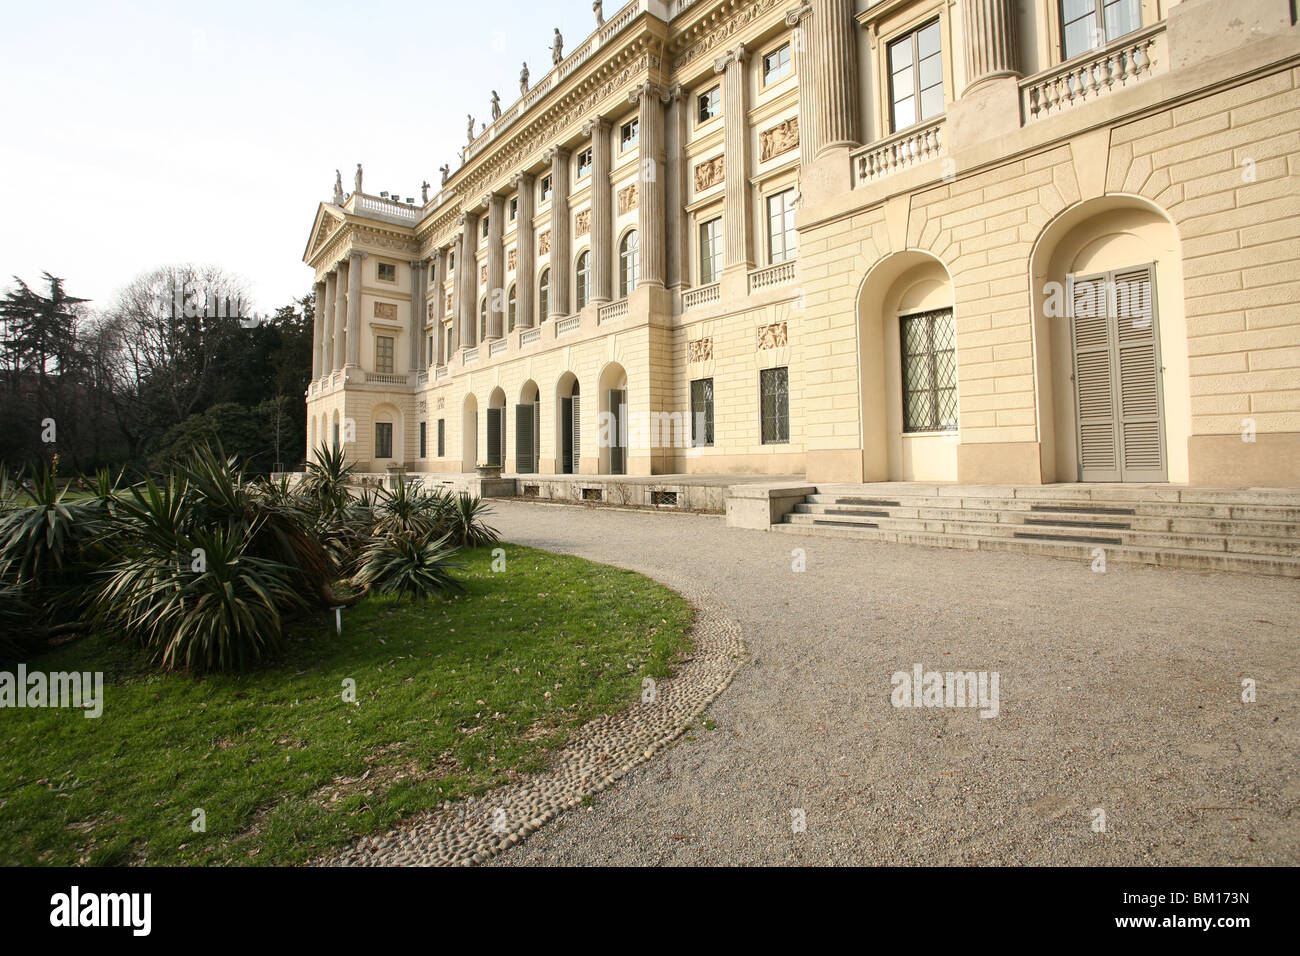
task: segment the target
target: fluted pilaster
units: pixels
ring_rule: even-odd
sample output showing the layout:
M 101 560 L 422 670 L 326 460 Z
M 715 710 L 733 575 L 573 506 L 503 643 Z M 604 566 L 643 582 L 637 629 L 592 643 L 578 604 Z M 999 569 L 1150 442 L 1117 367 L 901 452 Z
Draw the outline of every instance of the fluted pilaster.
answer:
M 349 264 L 346 259 L 339 262 L 336 268 L 333 355 L 332 362 L 333 370 L 343 369 L 346 363 L 347 295 Z
M 797 75 L 799 102 L 799 134 L 801 166 L 806 169 L 814 159 L 819 141 L 816 101 L 817 95 L 814 60 L 809 49 L 813 8 L 811 2 L 805 0 L 799 6 L 787 12 L 785 16 L 786 25 L 794 31 L 792 43 L 795 70 Z
M 505 268 L 503 242 L 505 196 L 493 194 L 486 198 L 488 222 L 487 273 L 488 332 L 490 339 L 502 338 L 505 333 L 505 321 L 506 299 L 504 285 Z
M 690 121 L 690 92 L 677 85 L 670 91 L 667 115 L 665 199 L 666 215 L 665 268 L 667 285 L 675 290 L 689 285 L 689 272 L 685 258 L 688 245 L 688 219 L 684 212 L 685 198 L 687 194 L 687 163 L 685 151 Z
M 856 26 L 853 0 L 811 0 L 812 12 L 804 38 L 812 59 L 815 88 L 815 154 L 834 147 L 856 147 L 860 144 L 857 79 Z
M 466 212 L 461 217 L 462 232 L 459 238 L 460 245 L 457 257 L 457 284 L 459 292 L 458 310 L 459 340 L 462 348 L 472 348 L 478 344 L 477 286 L 478 270 L 478 233 L 480 217 L 473 212 Z
M 427 276 L 425 260 L 419 259 L 408 262 L 411 272 L 411 298 L 409 314 L 409 345 L 408 370 L 414 372 L 424 367 L 425 353 L 424 343 L 426 311 L 424 290 Z
M 435 264 L 433 305 L 434 309 L 434 327 L 433 332 L 435 336 L 434 365 L 445 365 L 448 360 L 446 336 L 444 330 L 444 322 L 446 318 L 444 283 L 447 275 L 448 261 L 448 248 L 440 247 L 434 253 Z
M 316 282 L 313 288 L 313 328 L 312 351 L 312 381 L 318 380 L 321 376 L 322 369 L 324 330 L 324 324 L 322 311 L 325 304 L 325 282 Z

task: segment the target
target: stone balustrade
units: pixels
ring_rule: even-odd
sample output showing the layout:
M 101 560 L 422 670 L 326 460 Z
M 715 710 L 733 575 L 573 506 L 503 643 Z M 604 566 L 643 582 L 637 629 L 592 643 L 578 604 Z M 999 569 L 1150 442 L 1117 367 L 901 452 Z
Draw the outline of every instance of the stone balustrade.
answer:
M 905 169 L 939 157 L 946 153 L 946 140 L 944 134 L 944 119 L 912 127 L 904 131 L 855 151 L 851 155 L 854 189 L 878 180 Z
M 1049 71 L 1021 82 L 1022 114 L 1026 123 L 1054 115 L 1131 85 L 1163 71 L 1166 59 L 1164 22 L 1137 33 L 1128 35 L 1110 46 L 1082 57 L 1078 57 Z

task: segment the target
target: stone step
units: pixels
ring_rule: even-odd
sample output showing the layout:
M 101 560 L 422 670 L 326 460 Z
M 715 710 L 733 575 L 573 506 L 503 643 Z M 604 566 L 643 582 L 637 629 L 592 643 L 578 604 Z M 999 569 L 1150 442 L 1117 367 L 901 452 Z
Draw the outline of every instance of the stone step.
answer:
M 904 497 L 986 498 L 1070 502 L 1157 502 L 1190 504 L 1251 505 L 1300 509 L 1300 491 L 1292 489 L 1246 488 L 1205 488 L 1163 484 L 1137 485 L 1103 483 L 1083 484 L 1010 485 L 939 484 L 920 482 L 888 482 L 856 484 L 819 484 L 818 493 L 825 494 L 897 500 Z
M 1300 538 L 1300 522 L 1250 520 L 1226 517 L 1130 514 L 1121 509 L 1104 509 L 1100 511 L 1042 509 L 993 510 L 965 508 L 909 507 L 883 508 L 829 504 L 801 504 L 795 506 L 795 513 L 920 519 L 950 521 L 988 522 L 992 523 L 1121 529 L 1175 533 L 1259 537 Z
M 1239 534 L 1201 534 L 1127 529 L 1092 525 L 1066 524 L 1048 520 L 1035 524 L 982 521 L 887 517 L 871 515 L 805 513 L 796 511 L 787 516 L 787 522 L 800 525 L 851 527 L 864 525 L 873 529 L 980 537 L 1056 541 L 1072 543 L 1157 549 L 1176 549 L 1217 553 L 1232 552 L 1251 554 L 1300 557 L 1300 539 L 1292 537 L 1256 537 Z
M 1031 512 L 1036 510 L 1064 514 L 1108 514 L 1150 517 L 1209 518 L 1223 520 L 1240 520 L 1300 524 L 1300 507 L 1293 507 L 1241 504 L 1184 503 L 1161 501 L 1098 501 L 1040 500 L 1020 498 L 927 496 L 898 495 L 886 497 L 828 494 L 819 492 L 804 499 L 810 504 L 837 505 L 885 510 L 896 509 L 923 509 Z
M 1074 559 L 1090 563 L 1095 560 L 1094 548 L 1102 547 L 1108 563 L 1141 564 L 1172 568 L 1229 571 L 1300 578 L 1300 557 L 1248 554 L 1231 551 L 1212 552 L 1178 548 L 1111 546 L 1051 540 L 920 532 L 868 526 L 866 521 L 855 523 L 847 521 L 829 526 L 790 521 L 772 526 L 772 530 L 787 534 L 854 538 L 867 541 L 970 550 L 1007 551 Z

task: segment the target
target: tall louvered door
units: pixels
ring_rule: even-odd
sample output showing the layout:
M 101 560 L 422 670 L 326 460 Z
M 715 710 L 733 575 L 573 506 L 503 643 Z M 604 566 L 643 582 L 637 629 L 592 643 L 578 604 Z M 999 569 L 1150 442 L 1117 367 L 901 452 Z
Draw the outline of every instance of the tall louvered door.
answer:
M 609 392 L 609 407 L 612 418 L 612 430 L 610 450 L 610 474 L 626 475 L 627 459 L 627 424 L 626 391 L 612 388 Z
M 581 417 L 580 412 L 581 403 L 580 395 L 574 394 L 571 400 L 571 430 L 572 440 L 571 445 L 572 473 L 580 473 L 581 453 L 580 426 Z
M 1163 482 L 1167 477 L 1157 321 L 1151 267 L 1116 272 L 1112 286 L 1115 307 L 1119 378 L 1119 420 L 1122 481 Z
M 1151 266 L 1074 279 L 1071 322 L 1078 436 L 1080 481 L 1165 481 L 1166 475 L 1157 324 Z
M 533 404 L 532 422 L 533 428 L 533 464 L 532 473 L 536 473 L 540 472 L 540 441 L 541 437 L 540 422 L 540 396 Z
M 560 447 L 560 472 L 564 474 L 573 473 L 573 417 L 572 398 L 562 397 L 559 401 Z
M 535 429 L 533 420 L 536 407 L 532 403 L 516 405 L 516 472 L 520 474 L 532 474 L 536 472 L 535 455 Z
M 500 466 L 504 464 L 502 453 L 504 409 L 492 407 L 487 410 L 487 464 Z

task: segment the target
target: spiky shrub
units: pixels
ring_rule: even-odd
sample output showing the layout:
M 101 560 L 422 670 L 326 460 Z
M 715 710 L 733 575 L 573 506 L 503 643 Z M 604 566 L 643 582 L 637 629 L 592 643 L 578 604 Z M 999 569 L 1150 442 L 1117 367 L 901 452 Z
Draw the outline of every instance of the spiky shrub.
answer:
M 457 552 L 448 535 L 436 537 L 400 530 L 373 539 L 363 550 L 358 561 L 358 570 L 352 581 L 354 585 L 375 590 L 379 593 L 419 599 L 460 592 L 463 588 L 459 581 L 451 575 L 451 569 L 458 566 L 448 560 Z
M 26 599 L 22 590 L 14 586 L 2 586 L 0 590 L 0 665 L 7 666 L 25 660 L 45 650 L 46 646 L 45 630 L 38 623 L 38 612 Z
M 183 520 L 175 522 L 168 534 L 167 516 L 178 516 L 185 510 L 174 495 L 164 492 L 148 498 L 147 507 L 154 511 L 152 528 L 138 539 L 136 550 L 111 565 L 97 601 L 97 620 L 107 631 L 137 641 L 148 653 L 152 662 L 168 670 L 183 669 L 196 672 L 240 670 L 261 662 L 283 648 L 285 616 L 306 606 L 293 567 L 250 553 L 264 522 L 256 520 L 248 526 L 198 528 L 186 533 Z
M 485 519 L 492 514 L 492 508 L 479 497 L 460 492 L 452 501 L 448 515 L 453 539 L 466 548 L 480 547 L 497 543 L 499 539 L 498 531 L 486 524 Z

